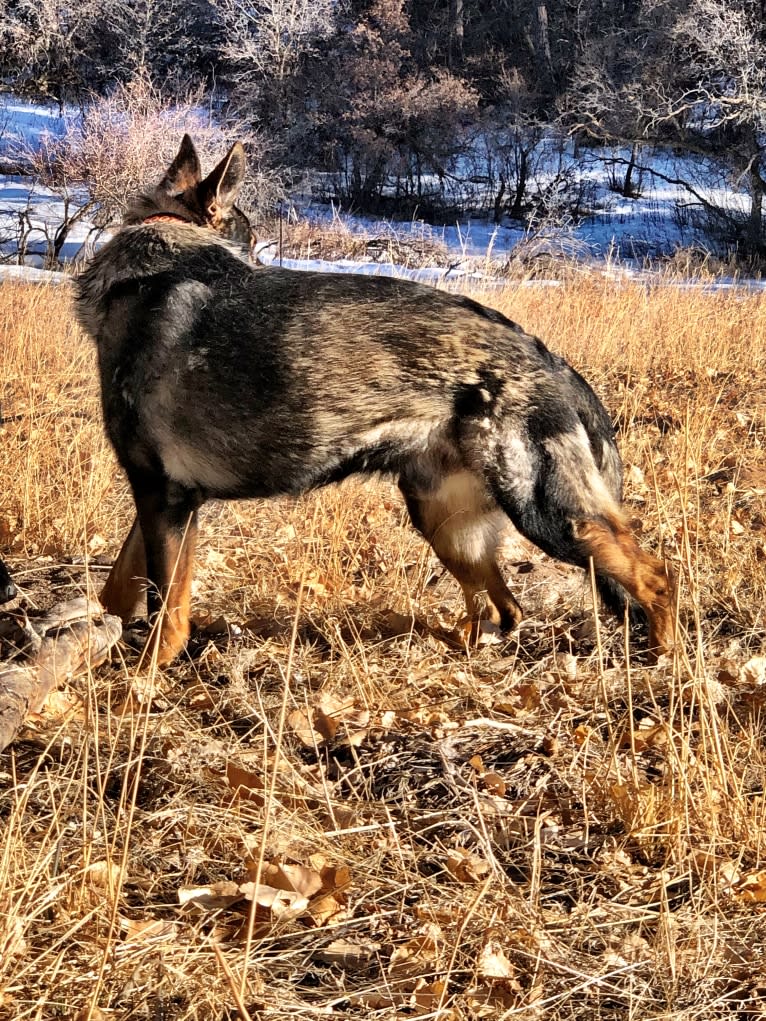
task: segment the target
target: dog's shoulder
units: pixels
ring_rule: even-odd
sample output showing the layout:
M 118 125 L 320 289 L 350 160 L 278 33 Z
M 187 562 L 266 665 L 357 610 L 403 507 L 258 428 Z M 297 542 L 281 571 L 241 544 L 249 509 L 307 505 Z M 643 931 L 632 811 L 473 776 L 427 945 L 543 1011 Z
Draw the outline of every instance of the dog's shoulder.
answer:
M 75 301 L 78 320 L 91 337 L 97 335 L 111 295 L 159 278 L 194 279 L 207 276 L 251 271 L 236 246 L 210 231 L 187 224 L 163 222 L 149 225 L 127 225 L 97 252 L 75 281 Z

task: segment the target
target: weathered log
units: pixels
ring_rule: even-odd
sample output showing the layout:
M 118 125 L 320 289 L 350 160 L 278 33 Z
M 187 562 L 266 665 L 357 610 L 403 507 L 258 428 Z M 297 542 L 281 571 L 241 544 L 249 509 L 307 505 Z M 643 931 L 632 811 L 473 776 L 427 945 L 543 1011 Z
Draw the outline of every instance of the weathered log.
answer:
M 66 680 L 103 663 L 121 635 L 121 620 L 104 612 L 97 601 L 79 597 L 53 607 L 44 617 L 13 622 L 16 634 L 23 643 L 23 659 L 0 663 L 0 752 L 16 737 L 28 713 L 39 711 L 49 693 Z

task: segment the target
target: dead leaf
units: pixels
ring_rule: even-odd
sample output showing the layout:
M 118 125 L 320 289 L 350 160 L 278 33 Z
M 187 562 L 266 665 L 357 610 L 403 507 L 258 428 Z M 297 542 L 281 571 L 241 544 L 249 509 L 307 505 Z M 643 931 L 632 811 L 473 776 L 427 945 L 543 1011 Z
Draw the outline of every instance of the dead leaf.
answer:
M 126 715 L 130 715 L 134 713 L 145 712 L 147 705 L 151 705 L 163 696 L 170 686 L 170 682 L 160 673 L 148 672 L 142 675 L 136 675 L 132 678 L 128 694 L 124 702 L 119 706 L 117 711 Z
M 88 541 L 88 550 L 90 555 L 94 556 L 102 552 L 106 548 L 107 542 L 104 536 L 98 533 L 93 533 Z
M 516 970 L 497 940 L 490 940 L 481 950 L 477 965 L 477 975 L 482 978 L 493 980 L 511 980 L 516 978 Z
M 503 798 L 506 794 L 507 786 L 505 779 L 499 774 L 493 771 L 489 771 L 481 776 L 481 782 L 484 788 L 490 793 Z
M 334 866 L 323 865 L 319 868 L 322 880 L 322 890 L 329 892 L 337 892 L 345 889 L 351 884 L 351 869 L 347 866 L 334 867 Z M 311 856 L 312 864 L 315 856 Z
M 402 944 L 394 948 L 390 958 L 388 970 L 390 974 L 399 977 L 410 975 L 421 974 L 424 969 L 433 969 L 438 963 L 444 942 L 444 936 L 440 927 L 435 922 L 428 922 L 422 927 L 420 932 Z
M 208 711 L 214 709 L 217 703 L 209 688 L 201 682 L 197 682 L 188 688 L 185 693 L 185 697 L 187 702 L 192 709 L 198 712 Z
M 198 624 L 195 636 L 212 638 L 226 636 L 232 633 L 239 633 L 241 630 L 238 626 L 230 623 L 222 614 L 211 620 Z
M 342 890 L 350 884 L 350 871 L 346 866 L 336 867 L 325 865 L 322 855 L 314 855 L 312 863 L 315 867 L 273 861 L 259 869 L 254 861 L 247 868 L 253 882 L 244 884 L 241 888 L 247 898 L 277 917 L 298 917 L 307 914 L 315 926 L 326 925 L 330 919 L 338 920 L 346 910 L 346 898 Z
M 136 920 L 122 917 L 120 921 L 124 942 L 131 943 L 157 942 L 174 939 L 178 936 L 178 926 L 175 922 L 163 919 Z
M 317 743 L 328 742 L 333 742 L 338 728 L 338 719 L 331 713 L 327 713 L 320 707 L 313 712 L 312 717 L 312 725 L 315 732 L 321 740 Z
M 592 729 L 585 724 L 580 724 L 575 729 L 573 733 L 574 741 L 578 747 L 582 747 L 589 739 L 592 733 Z
M 556 653 L 554 657 L 554 662 L 558 675 L 568 681 L 572 682 L 577 679 L 578 667 L 578 661 L 577 657 L 569 653 Z
M 369 710 L 357 706 L 353 697 L 341 700 L 329 695 L 323 694 L 320 699 L 315 715 L 314 724 L 321 733 L 327 733 L 327 739 L 334 739 L 339 731 L 348 742 L 353 736 L 358 738 L 359 734 L 366 735 L 366 729 L 369 724 L 370 716 Z
M 466 1001 L 472 1012 L 472 1016 L 489 1019 L 493 1021 L 518 1005 L 518 996 L 515 990 L 506 987 L 505 983 L 486 980 L 469 989 L 466 994 Z
M 268 864 L 261 871 L 261 882 L 280 890 L 297 893 L 308 899 L 322 889 L 322 879 L 318 872 L 311 868 L 299 865 L 283 864 Z
M 298 892 L 280 889 L 264 883 L 243 883 L 240 888 L 245 898 L 259 906 L 267 909 L 276 918 L 287 919 L 300 917 L 308 907 L 308 898 Z
M 368 709 L 357 707 L 353 697 L 342 701 L 326 694 L 320 697 L 318 705 L 306 711 L 302 709 L 293 710 L 287 717 L 288 725 L 306 747 L 313 748 L 338 740 L 348 745 L 359 746 L 367 735 L 370 716 Z
M 381 630 L 387 638 L 401 637 L 409 635 L 418 629 L 416 620 L 413 616 L 399 613 L 393 610 L 387 610 L 380 614 L 379 619 Z
M 719 856 L 708 850 L 698 849 L 692 851 L 691 858 L 692 865 L 695 875 L 707 878 L 715 875 L 720 872 L 724 865 L 729 865 L 734 866 L 732 862 Z
M 77 719 L 84 719 L 84 710 L 82 701 L 73 694 L 59 689 L 54 689 L 47 695 L 43 704 L 38 712 L 28 714 L 27 721 L 38 720 L 49 723 L 60 723 L 66 720 Z
M 486 860 L 474 853 L 464 848 L 455 848 L 449 853 L 446 863 L 446 868 L 459 882 L 468 883 L 473 883 L 481 881 L 488 874 L 490 867 Z
M 288 714 L 287 723 L 289 727 L 299 739 L 304 746 L 312 749 L 316 747 L 317 741 L 315 732 L 305 712 L 300 709 L 295 709 Z
M 733 687 L 740 683 L 740 673 L 738 665 L 732 660 L 728 658 L 721 659 L 716 677 L 720 683 Z
M 206 911 L 212 911 L 226 908 L 245 898 L 245 893 L 240 884 L 232 881 L 222 881 L 208 886 L 196 887 L 181 887 L 178 891 L 178 898 L 180 906 L 189 906 Z
M 760 656 L 749 659 L 741 668 L 741 677 L 743 682 L 756 686 L 758 686 L 766 684 L 766 657 Z
M 541 701 L 541 697 L 539 685 L 534 683 L 524 683 L 517 686 L 515 690 L 516 695 L 519 700 L 522 709 L 529 711 L 539 708 Z
M 419 979 L 411 999 L 411 1003 L 416 1015 L 427 1013 L 432 1016 L 437 1010 L 441 1006 L 447 986 L 446 981 L 441 978 L 430 982 Z M 446 1013 L 440 1013 L 440 1017 L 447 1021 L 454 1014 L 450 1011 Z
M 13 957 L 21 957 L 27 952 L 28 944 L 24 934 L 25 930 L 25 920 L 16 916 L 12 918 L 4 918 L 3 928 L 0 932 L 0 960 L 8 960 Z
M 398 1012 L 400 1008 L 409 1007 L 409 994 L 405 992 L 381 992 L 376 990 L 355 994 L 348 997 L 349 1003 L 353 1006 L 375 1011 L 394 1009 Z
M 545 734 L 542 740 L 542 750 L 544 754 L 552 758 L 558 754 L 560 745 L 558 739 L 555 735 Z
M 645 485 L 645 477 L 641 468 L 634 464 L 631 465 L 626 473 L 626 482 L 639 487 Z
M 92 888 L 96 888 L 102 890 L 115 889 L 119 883 L 121 874 L 121 869 L 118 863 L 100 860 L 91 864 L 86 870 L 85 875 L 87 884 Z
M 621 748 L 631 747 L 631 736 L 632 738 L 632 749 L 637 754 L 652 748 L 660 748 L 666 746 L 668 737 L 666 725 L 660 724 L 638 726 L 631 735 L 630 731 L 624 731 L 620 743 Z
M 290 584 L 289 587 L 293 592 L 297 593 L 302 590 L 307 593 L 318 599 L 325 599 L 332 593 L 333 589 L 332 585 L 328 577 L 315 570 L 311 572 L 301 579 Z
M 340 965 L 346 970 L 352 970 L 366 966 L 381 950 L 381 944 L 370 941 L 356 942 L 344 939 L 337 939 L 317 951 L 316 957 L 326 963 Z
M 261 774 L 250 771 L 238 766 L 229 760 L 226 765 L 226 779 L 228 784 L 235 792 L 236 796 L 254 801 L 259 807 L 263 807 L 265 803 L 265 789 L 264 780 Z
M 310 902 L 309 911 L 312 920 L 317 927 L 325 925 L 331 921 L 340 921 L 343 916 L 346 912 L 346 902 L 345 898 L 340 899 L 333 894 L 328 894 L 316 898 Z

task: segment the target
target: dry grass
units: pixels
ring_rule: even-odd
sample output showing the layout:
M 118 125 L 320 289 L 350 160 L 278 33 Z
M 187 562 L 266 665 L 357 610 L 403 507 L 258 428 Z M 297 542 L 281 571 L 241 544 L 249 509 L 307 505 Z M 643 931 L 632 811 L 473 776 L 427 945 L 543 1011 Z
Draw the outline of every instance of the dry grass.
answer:
M 276 258 L 335 261 L 344 260 L 410 268 L 431 267 L 450 264 L 450 255 L 446 245 L 426 224 L 418 224 L 408 231 L 397 230 L 395 226 L 381 222 L 374 233 L 356 231 L 337 215 L 331 222 L 311 222 L 304 220 L 282 222 L 278 221 L 258 225 L 258 233 L 262 240 L 273 239 L 273 252 Z
M 484 297 L 569 356 L 590 378 L 621 422 L 628 498 L 649 548 L 662 548 L 682 574 L 682 611 L 688 632 L 684 655 L 650 670 L 610 619 L 594 630 L 588 582 L 509 537 L 505 566 L 529 614 L 517 640 L 465 654 L 449 648 L 428 630 L 460 614 L 458 592 L 407 526 L 392 484 L 349 484 L 299 500 L 208 507 L 194 598 L 200 624 L 188 660 L 158 676 L 138 676 L 130 643 L 113 664 L 71 684 L 0 759 L 0 1017 L 20 1019 L 426 1018 L 443 1019 L 698 1019 L 763 1017 L 766 998 L 766 763 L 762 716 L 766 686 L 766 373 L 766 300 L 759 296 L 631 286 L 587 279 L 553 288 L 514 286 Z M 128 494 L 101 434 L 93 352 L 72 324 L 65 290 L 4 285 L 0 290 L 0 398 L 3 414 L 1 542 L 30 606 L 42 605 L 101 580 L 131 517 Z

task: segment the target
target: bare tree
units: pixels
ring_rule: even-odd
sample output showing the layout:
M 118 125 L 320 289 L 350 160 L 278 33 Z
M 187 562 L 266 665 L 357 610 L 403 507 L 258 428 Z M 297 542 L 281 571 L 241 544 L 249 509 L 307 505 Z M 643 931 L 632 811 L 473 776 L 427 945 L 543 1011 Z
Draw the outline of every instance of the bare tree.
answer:
M 18 90 L 54 99 L 61 105 L 94 81 L 87 82 L 88 76 L 95 79 L 98 54 L 108 47 L 123 22 L 123 10 L 118 3 L 104 5 L 95 0 L 84 0 L 76 4 L 65 4 L 58 0 L 0 0 L 0 69 L 6 75 L 11 75 Z
M 493 107 L 486 111 L 482 133 L 485 144 L 488 185 L 493 190 L 492 215 L 494 223 L 500 223 L 504 216 L 519 220 L 524 216 L 528 197 L 527 192 L 538 148 L 545 131 L 545 125 L 537 114 L 539 96 L 533 91 L 519 71 L 514 68 L 502 67 L 499 76 L 498 98 Z
M 292 75 L 301 56 L 312 49 L 320 39 L 327 35 L 333 26 L 336 3 L 331 0 L 257 0 L 253 3 L 242 0 L 221 0 L 220 9 L 226 32 L 223 54 L 233 64 L 235 80 L 251 83 L 253 79 L 283 81 Z
M 633 143 L 633 158 L 626 160 L 621 190 L 630 195 L 639 154 L 635 144 L 667 142 L 725 161 L 735 179 L 749 194 L 749 212 L 744 221 L 734 211 L 719 206 L 688 189 L 704 210 L 707 223 L 721 229 L 730 241 L 754 254 L 766 250 L 763 235 L 764 197 L 766 193 L 766 28 L 762 0 L 641 0 L 634 10 L 634 19 L 616 27 L 612 33 L 588 38 L 570 83 L 566 106 L 570 125 L 601 141 L 628 141 Z
M 423 73 L 412 54 L 413 39 L 404 0 L 372 0 L 365 15 L 347 31 L 338 31 L 329 42 L 332 61 L 311 60 L 306 70 L 307 91 L 314 99 L 304 118 L 307 133 L 314 141 L 316 158 L 336 174 L 339 198 L 362 210 L 380 212 L 392 208 L 404 214 L 441 201 L 439 190 L 459 153 L 465 126 L 477 117 L 478 95 L 468 84 L 444 69 Z M 425 188 L 426 175 L 436 179 Z
M 738 181 L 748 189 L 750 206 L 745 239 L 753 251 L 764 250 L 763 229 L 764 199 L 766 192 L 766 16 L 761 0 L 694 0 L 674 26 L 673 36 L 678 56 L 676 65 L 682 72 L 677 94 L 671 98 L 666 112 L 658 111 L 657 120 L 670 119 L 684 123 L 688 132 L 698 144 L 719 149 L 731 163 Z
M 222 33 L 215 0 L 131 0 L 130 4 L 112 0 L 82 0 L 76 4 L 62 0 L 0 0 L 0 72 L 14 89 L 36 97 L 53 98 L 63 107 L 65 102 L 85 101 L 89 94 L 106 92 L 117 82 L 128 82 L 140 68 L 164 80 L 166 92 L 177 81 L 177 92 L 181 97 L 190 84 L 212 80 Z

